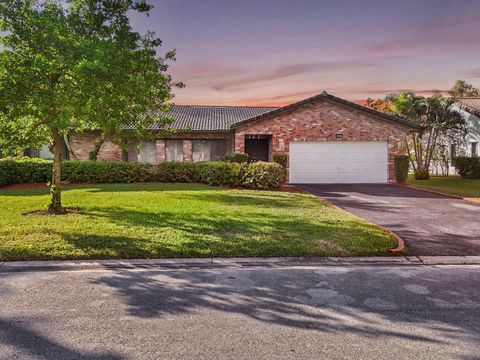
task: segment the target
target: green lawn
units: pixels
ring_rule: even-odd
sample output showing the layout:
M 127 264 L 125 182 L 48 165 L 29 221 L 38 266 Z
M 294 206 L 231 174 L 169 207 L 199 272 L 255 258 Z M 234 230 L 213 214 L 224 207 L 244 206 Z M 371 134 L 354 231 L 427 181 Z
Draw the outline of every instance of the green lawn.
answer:
M 63 197 L 64 207 L 80 207 L 81 213 L 60 216 L 26 215 L 22 213 L 44 208 L 48 201 L 48 191 L 43 189 L 31 190 L 0 191 L 0 260 L 136 258 L 230 256 L 313 256 L 386 255 L 396 244 L 392 236 L 381 229 L 324 203 L 311 195 L 279 192 L 239 190 L 231 190 L 192 184 L 114 184 L 71 187 L 64 189 Z
M 407 183 L 416 187 L 428 189 L 443 192 L 448 194 L 471 198 L 480 198 L 480 179 L 463 179 L 459 176 L 433 176 L 428 180 L 415 180 L 414 175 L 409 175 Z

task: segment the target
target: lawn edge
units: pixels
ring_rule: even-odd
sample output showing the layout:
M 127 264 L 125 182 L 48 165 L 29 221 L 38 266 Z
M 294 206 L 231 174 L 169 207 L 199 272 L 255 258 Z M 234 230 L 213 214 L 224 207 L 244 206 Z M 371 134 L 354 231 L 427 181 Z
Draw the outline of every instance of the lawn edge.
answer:
M 458 196 L 460 195 L 451 194 L 436 190 L 418 187 L 414 185 L 408 184 L 404 184 L 396 183 L 392 185 L 401 187 L 408 188 L 415 190 L 422 191 L 451 198 L 459 200 L 463 200 L 469 202 L 476 203 L 480 203 L 480 199 L 466 197 Z
M 397 242 L 397 246 L 394 248 L 388 250 L 394 255 L 398 255 L 405 251 L 406 251 L 406 244 L 404 240 L 397 234 L 391 230 L 384 227 L 378 224 L 372 222 L 368 220 L 351 213 L 327 200 L 307 190 L 302 189 L 294 185 L 290 185 L 303 193 L 307 193 L 320 199 L 336 209 L 347 213 L 360 219 L 376 226 L 385 231 L 394 237 L 395 241 Z

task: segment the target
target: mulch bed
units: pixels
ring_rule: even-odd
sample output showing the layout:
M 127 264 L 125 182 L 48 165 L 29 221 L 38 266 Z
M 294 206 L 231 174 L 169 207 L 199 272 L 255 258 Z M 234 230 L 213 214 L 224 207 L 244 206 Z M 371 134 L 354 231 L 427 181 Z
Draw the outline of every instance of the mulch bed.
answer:
M 64 212 L 59 214 L 53 214 L 48 212 L 48 210 L 36 210 L 28 212 L 22 213 L 23 216 L 36 215 L 48 216 L 53 215 L 51 216 L 61 215 L 76 214 L 81 212 L 80 209 L 81 208 L 63 208 L 64 210 Z

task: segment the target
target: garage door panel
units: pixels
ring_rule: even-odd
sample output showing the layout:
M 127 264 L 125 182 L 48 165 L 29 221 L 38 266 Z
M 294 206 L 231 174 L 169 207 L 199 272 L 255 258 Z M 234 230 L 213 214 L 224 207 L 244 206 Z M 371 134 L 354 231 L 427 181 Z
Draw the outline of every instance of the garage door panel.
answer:
M 290 165 L 289 169 L 290 173 L 290 182 L 295 183 L 383 183 L 387 182 L 387 143 L 384 141 L 348 141 L 336 142 L 321 141 L 317 142 L 290 142 Z

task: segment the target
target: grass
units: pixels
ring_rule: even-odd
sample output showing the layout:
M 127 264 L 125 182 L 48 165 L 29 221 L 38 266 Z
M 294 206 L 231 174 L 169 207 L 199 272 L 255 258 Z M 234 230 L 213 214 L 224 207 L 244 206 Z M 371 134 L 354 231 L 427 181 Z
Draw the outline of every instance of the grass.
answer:
M 407 183 L 416 187 L 442 192 L 453 195 L 470 198 L 480 198 L 480 179 L 463 179 L 459 176 L 431 176 L 429 180 L 415 180 L 414 175 L 409 175 Z
M 310 195 L 305 194 L 263 191 L 232 190 L 193 184 L 116 184 L 70 187 L 63 190 L 63 205 L 69 207 L 80 207 L 81 213 L 60 216 L 22 215 L 27 212 L 44 208 L 48 202 L 48 190 L 0 190 L 0 260 L 66 259 L 141 258 L 231 256 L 320 256 L 387 255 L 389 249 L 396 245 L 392 236 L 380 228 L 330 206 Z

